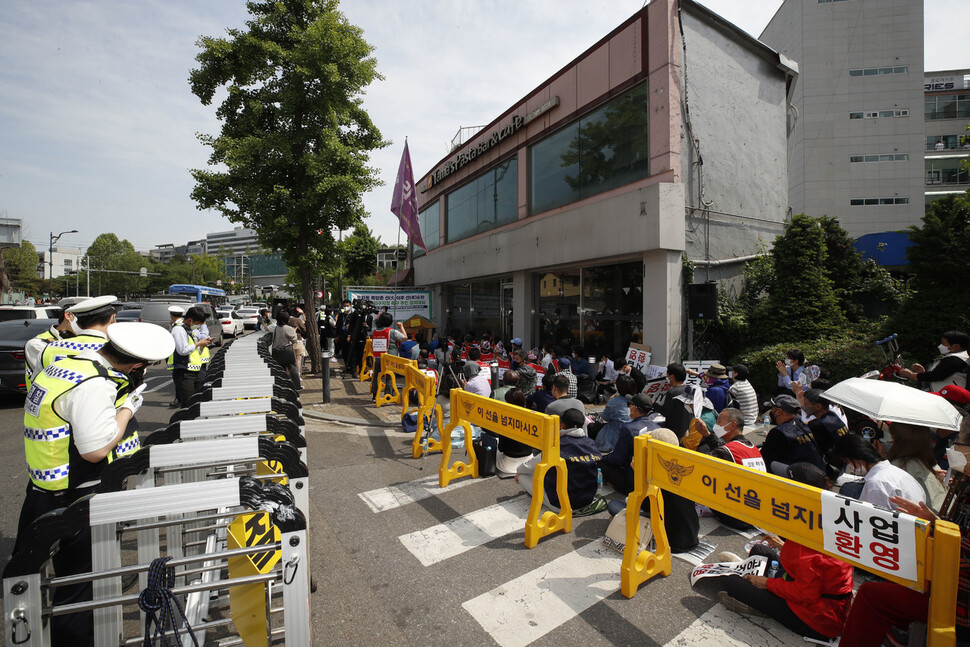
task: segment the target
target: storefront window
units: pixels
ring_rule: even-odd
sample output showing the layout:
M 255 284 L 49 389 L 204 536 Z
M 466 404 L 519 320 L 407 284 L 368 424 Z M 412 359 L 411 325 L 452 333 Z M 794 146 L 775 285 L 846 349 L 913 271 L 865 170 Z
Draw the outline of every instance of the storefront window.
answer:
M 573 345 L 580 337 L 580 270 L 574 269 L 535 274 L 534 278 L 536 311 L 534 321 L 536 327 L 534 338 L 539 345 L 550 341 L 555 344 L 567 339 Z
M 517 219 L 518 188 L 517 167 L 517 158 L 513 157 L 482 175 L 448 194 L 447 203 L 447 241 L 453 242 L 499 226 Z
M 455 283 L 446 286 L 445 302 L 447 319 L 443 331 L 461 337 L 467 334 L 472 334 L 478 339 L 485 333 L 496 335 L 502 335 L 501 298 L 501 287 L 498 279 L 484 281 Z
M 635 181 L 648 176 L 648 106 L 646 85 L 642 85 L 613 100 L 587 116 L 546 138 L 532 147 L 530 153 L 530 185 L 531 213 L 540 213 Z
M 440 201 L 436 201 L 435 203 L 427 207 L 419 213 L 418 217 L 422 238 L 426 246 L 429 251 L 436 248 L 439 244 L 439 229 Z M 425 251 L 415 245 L 414 256 L 417 257 L 423 255 Z

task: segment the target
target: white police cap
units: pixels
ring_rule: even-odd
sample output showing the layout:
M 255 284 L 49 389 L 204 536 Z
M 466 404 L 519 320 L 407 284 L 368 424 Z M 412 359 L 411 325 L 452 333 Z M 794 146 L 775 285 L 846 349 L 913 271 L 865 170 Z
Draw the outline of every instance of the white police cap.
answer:
M 90 298 L 91 297 L 65 297 L 58 301 L 57 306 L 65 310 L 71 306 L 75 305 Z
M 108 338 L 112 345 L 122 352 L 137 358 L 151 362 L 163 360 L 170 356 L 176 347 L 172 334 L 164 328 L 155 324 L 144 322 L 121 322 L 109 325 L 106 331 Z
M 84 300 L 70 307 L 67 311 L 72 313 L 80 317 L 92 316 L 110 310 L 114 310 L 112 304 L 118 300 L 115 295 L 105 295 Z
M 185 310 L 182 306 L 174 305 L 168 307 L 168 312 L 171 314 L 175 314 L 180 315 L 184 314 Z

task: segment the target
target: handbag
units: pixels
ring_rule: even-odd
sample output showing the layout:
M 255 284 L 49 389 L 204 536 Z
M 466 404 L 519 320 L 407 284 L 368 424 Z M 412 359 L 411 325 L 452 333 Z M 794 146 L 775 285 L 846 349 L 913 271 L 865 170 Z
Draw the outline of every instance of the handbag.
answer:
M 601 542 L 607 547 L 622 553 L 624 552 L 627 532 L 626 517 L 626 510 L 624 509 L 613 517 Z M 650 518 L 639 515 L 640 532 L 638 552 L 646 549 L 653 537 L 652 528 Z
M 281 346 L 277 345 L 278 332 L 282 332 L 279 326 L 274 333 L 273 345 L 271 349 L 271 354 L 274 360 L 285 367 L 296 363 L 296 359 L 295 352 L 291 342 Z
M 479 477 L 495 475 L 496 471 L 496 464 L 498 445 L 498 439 L 493 435 L 483 432 L 479 438 L 473 441 L 473 447 L 479 467 Z

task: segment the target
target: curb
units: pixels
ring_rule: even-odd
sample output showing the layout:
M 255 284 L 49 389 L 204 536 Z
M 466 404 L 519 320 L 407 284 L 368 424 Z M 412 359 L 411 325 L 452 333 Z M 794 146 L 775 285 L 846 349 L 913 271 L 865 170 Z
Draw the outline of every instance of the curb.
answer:
M 398 427 L 400 423 L 395 423 L 383 421 L 366 420 L 361 418 L 356 418 L 323 413 L 304 408 L 302 411 L 304 417 L 320 420 L 373 427 L 384 427 L 391 428 Z

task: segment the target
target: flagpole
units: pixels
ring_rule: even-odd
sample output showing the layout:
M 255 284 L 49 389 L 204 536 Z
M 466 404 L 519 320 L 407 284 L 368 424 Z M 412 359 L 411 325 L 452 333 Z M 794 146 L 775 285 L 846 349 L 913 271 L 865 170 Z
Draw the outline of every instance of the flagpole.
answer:
M 397 247 L 395 250 L 395 257 L 396 261 L 394 279 L 394 310 L 393 315 L 396 322 L 396 310 L 398 298 L 398 285 L 400 268 L 398 267 L 399 263 L 397 261 L 397 251 L 400 247 L 400 236 L 401 230 L 400 223 L 397 232 Z

